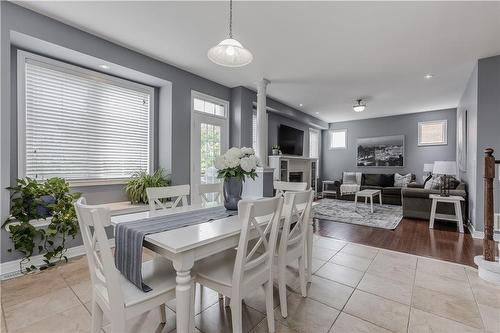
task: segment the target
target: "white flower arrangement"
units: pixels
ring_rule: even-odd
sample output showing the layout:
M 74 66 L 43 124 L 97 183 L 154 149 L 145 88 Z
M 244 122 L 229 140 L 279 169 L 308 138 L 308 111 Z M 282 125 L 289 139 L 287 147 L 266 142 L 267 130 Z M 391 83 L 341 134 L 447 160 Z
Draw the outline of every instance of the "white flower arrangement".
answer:
M 255 171 L 258 166 L 262 166 L 259 160 L 255 155 L 255 152 L 253 148 L 242 147 L 242 148 L 232 147 L 224 154 L 217 157 L 215 161 L 215 167 L 218 171 L 218 178 L 225 178 L 236 177 L 242 180 L 247 176 L 253 179 L 257 176 Z

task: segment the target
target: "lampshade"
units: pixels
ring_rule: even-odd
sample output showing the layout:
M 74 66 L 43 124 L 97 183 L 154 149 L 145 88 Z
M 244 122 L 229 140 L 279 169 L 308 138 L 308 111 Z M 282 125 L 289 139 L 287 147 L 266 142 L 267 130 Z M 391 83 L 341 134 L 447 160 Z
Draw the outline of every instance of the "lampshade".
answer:
M 423 169 L 424 172 L 433 172 L 434 164 L 435 163 L 425 163 Z
M 457 174 L 457 168 L 456 161 L 435 161 L 433 169 L 433 173 L 437 175 L 449 175 L 456 176 Z
M 211 48 L 208 52 L 208 58 L 215 63 L 222 66 L 231 67 L 239 67 L 244 66 L 250 63 L 253 59 L 251 52 L 243 47 L 241 43 L 234 39 L 229 38 L 222 41 L 216 46 Z

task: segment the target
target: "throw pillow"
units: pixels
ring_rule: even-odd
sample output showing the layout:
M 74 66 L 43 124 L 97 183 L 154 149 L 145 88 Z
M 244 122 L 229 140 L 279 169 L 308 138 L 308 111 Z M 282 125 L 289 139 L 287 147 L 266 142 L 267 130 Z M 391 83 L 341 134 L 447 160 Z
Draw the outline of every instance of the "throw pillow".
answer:
M 345 184 L 357 184 L 356 173 L 354 172 L 344 172 L 343 175 L 343 179 L 342 183 Z
M 412 174 L 411 173 L 404 175 L 400 175 L 399 173 L 395 173 L 394 178 L 394 187 L 408 187 L 406 186 L 410 183 L 412 178 Z
M 381 174 L 380 185 L 380 186 L 385 187 L 393 187 L 394 185 L 394 174 Z
M 437 175 L 433 175 L 432 178 L 427 181 L 424 186 L 424 189 L 434 190 L 438 190 L 440 188 L 441 182 L 441 176 Z
M 383 175 L 377 174 L 363 174 L 363 185 L 368 186 L 382 186 L 380 185 L 381 181 L 381 176 Z

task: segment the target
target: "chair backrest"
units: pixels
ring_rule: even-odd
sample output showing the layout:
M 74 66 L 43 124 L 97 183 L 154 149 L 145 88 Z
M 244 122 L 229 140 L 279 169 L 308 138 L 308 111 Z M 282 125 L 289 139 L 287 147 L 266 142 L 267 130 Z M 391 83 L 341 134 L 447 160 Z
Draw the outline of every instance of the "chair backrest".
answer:
M 259 274 L 267 274 L 271 275 L 272 264 L 277 240 L 278 230 L 283 202 L 283 198 L 274 197 L 270 198 L 255 200 L 243 200 L 238 203 L 238 216 L 241 222 L 241 230 L 233 274 L 233 286 L 240 286 L 244 278 L 248 273 L 255 277 Z M 248 245 L 249 240 L 253 239 L 255 234 L 257 235 L 255 244 L 249 250 Z
M 222 203 L 223 197 L 223 185 L 222 181 L 217 183 L 209 184 L 201 184 L 197 185 L 198 189 L 198 195 L 202 203 L 206 203 L 216 201 L 214 202 Z M 213 201 L 212 198 L 210 198 L 210 194 L 213 194 Z M 194 197 L 193 195 L 192 198 Z
M 124 306 L 123 295 L 120 282 L 120 273 L 116 268 L 113 257 L 105 230 L 105 226 L 110 226 L 110 209 L 102 207 L 87 205 L 85 198 L 82 197 L 74 204 L 83 241 L 86 252 L 93 290 L 98 290 L 103 300 L 112 312 L 123 312 Z
M 175 186 L 161 187 L 156 187 L 146 188 L 148 199 L 150 211 L 155 211 L 157 207 L 164 209 L 173 208 L 177 207 L 180 202 L 182 202 L 182 206 L 187 206 L 187 197 L 190 193 L 190 185 L 179 185 Z M 168 198 L 176 198 L 170 207 L 160 199 L 166 199 Z
M 286 191 L 305 191 L 307 188 L 307 183 L 305 182 L 290 182 L 278 181 L 274 181 L 273 186 L 274 184 L 274 188 L 276 191 L 276 196 L 283 196 Z
M 313 198 L 313 190 L 311 189 L 307 191 L 295 192 L 289 192 L 285 193 L 284 198 L 283 211 L 284 221 L 279 244 L 278 255 L 283 258 L 290 249 L 304 246 L 307 233 L 308 223 L 310 217 Z

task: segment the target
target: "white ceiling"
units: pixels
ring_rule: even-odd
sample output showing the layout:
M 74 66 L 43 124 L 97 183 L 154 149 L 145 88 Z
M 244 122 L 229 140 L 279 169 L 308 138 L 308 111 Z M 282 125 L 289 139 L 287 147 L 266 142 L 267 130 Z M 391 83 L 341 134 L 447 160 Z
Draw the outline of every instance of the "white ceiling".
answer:
M 208 49 L 227 36 L 228 2 L 116 2 L 112 1 L 92 2 L 80 2 L 36 1 L 19 4 L 104 38 L 230 87 L 242 85 L 254 89 L 257 81 L 263 77 L 270 80 L 268 95 L 329 122 L 376 117 L 456 107 L 476 59 L 500 54 L 500 2 L 294 2 L 290 1 L 268 2 L 234 2 L 233 7 L 235 37 L 254 54 L 254 61 L 247 67 L 234 69 L 221 67 L 210 62 L 206 55 Z M 365 97 L 368 105 L 366 112 L 354 113 L 351 107 L 357 97 Z M 423 77 L 426 73 L 435 74 L 429 81 Z

